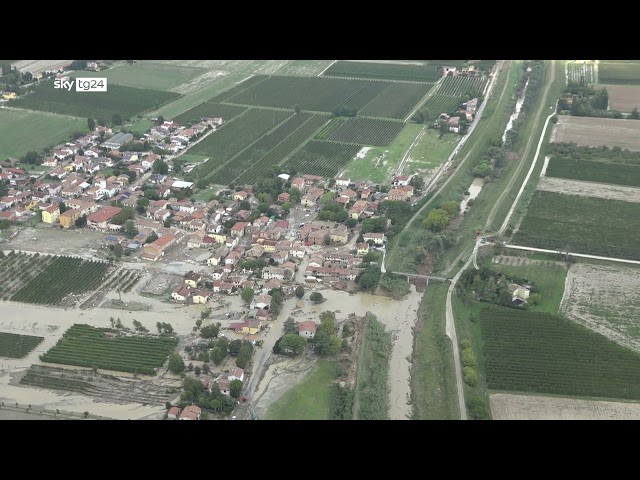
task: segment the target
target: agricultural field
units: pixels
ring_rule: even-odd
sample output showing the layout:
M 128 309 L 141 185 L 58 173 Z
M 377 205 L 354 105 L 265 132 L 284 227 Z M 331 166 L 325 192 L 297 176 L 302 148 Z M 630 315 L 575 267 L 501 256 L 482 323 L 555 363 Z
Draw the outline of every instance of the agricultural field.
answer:
M 224 102 L 243 91 L 244 91 L 256 85 L 270 77 L 266 75 L 254 75 L 249 78 L 237 84 L 230 88 L 223 91 L 209 100 L 208 103 L 215 103 Z
M 510 278 L 523 278 L 530 282 L 534 282 L 537 287 L 542 298 L 538 304 L 532 307 L 531 311 L 557 314 L 562 300 L 565 286 L 565 280 L 567 276 L 567 268 L 562 264 L 558 262 L 548 261 L 534 261 L 521 257 L 498 256 L 493 258 L 490 267 L 494 270 Z
M 552 157 L 549 162 L 545 172 L 546 177 L 555 177 L 585 181 L 604 183 L 628 186 L 640 186 L 640 165 L 613 163 L 608 162 L 556 157 Z
M 226 122 L 227 122 L 244 112 L 247 108 L 233 105 L 219 104 L 209 102 L 205 102 L 193 108 L 174 118 L 173 120 L 180 125 L 184 125 L 196 123 L 200 121 L 204 118 L 221 117 Z
M 272 129 L 291 115 L 294 111 L 288 112 L 271 110 L 251 109 L 224 125 L 206 138 L 190 149 L 188 153 L 207 156 L 209 160 L 197 169 L 198 178 L 205 178 L 218 167 Z
M 600 61 L 598 64 L 598 83 L 605 84 L 634 85 L 640 85 L 640 61 L 611 62 L 605 61 Z
M 575 195 L 593 198 L 598 198 L 610 200 L 616 200 L 628 202 L 640 203 L 640 188 L 628 186 L 614 185 L 601 183 L 589 182 L 552 177 L 542 177 L 537 186 L 537 190 L 570 195 Z M 609 169 L 614 170 L 614 166 L 610 164 Z M 638 166 L 635 170 L 640 170 Z
M 113 114 L 121 114 L 125 120 L 136 115 L 158 107 L 179 97 L 177 93 L 146 89 L 135 88 L 118 85 L 109 85 L 107 92 L 90 94 L 62 89 L 54 89 L 52 81 L 45 81 L 34 87 L 35 92 L 9 102 L 9 106 L 19 108 L 56 113 L 85 118 L 89 117 L 110 121 Z
M 640 109 L 640 85 L 597 85 L 596 88 L 606 88 L 607 90 L 610 109 L 625 113 L 630 113 L 635 108 Z
M 0 357 L 17 358 L 23 358 L 44 340 L 44 337 L 0 332 Z
M 141 276 L 137 271 L 114 267 L 105 262 L 95 262 L 73 257 L 8 252 L 0 261 L 0 271 L 4 272 L 0 279 L 0 298 L 19 302 L 56 305 L 61 303 L 69 294 L 81 294 L 99 289 L 104 290 L 119 290 L 127 293 L 136 285 Z
M 359 114 L 366 116 L 379 117 L 398 119 L 403 119 L 409 115 L 416 106 L 434 85 L 429 83 L 421 84 L 414 84 L 392 83 L 365 106 Z
M 366 145 L 381 146 L 389 146 L 404 127 L 404 123 L 395 121 L 360 117 L 350 119 L 343 123 L 328 136 L 327 140 Z
M 128 336 L 116 330 L 95 328 L 88 325 L 76 324 L 67 330 L 61 339 L 46 353 L 40 357 L 43 362 L 103 369 L 151 375 L 155 375 L 155 369 L 161 367 L 178 342 L 173 337 L 150 336 Z
M 640 420 L 640 404 L 633 402 L 614 402 L 555 397 L 502 394 L 492 394 L 490 398 L 493 420 Z
M 320 175 L 326 177 L 335 177 L 341 169 L 361 150 L 362 146 L 358 145 L 346 144 L 327 141 L 310 140 L 297 152 L 284 163 L 284 167 L 294 167 L 299 173 Z
M 562 194 L 537 190 L 534 193 L 525 216 L 513 239 L 513 243 L 526 246 L 579 253 L 640 260 L 640 238 L 637 233 L 640 229 L 640 204 L 621 201 Z
M 110 89 L 112 85 L 119 85 L 144 89 L 161 90 L 165 91 L 170 90 L 207 72 L 207 69 L 189 66 L 159 63 L 154 61 L 140 60 L 135 65 L 125 64 L 117 65 L 109 69 L 97 72 L 85 71 L 77 72 L 77 75 L 83 77 L 106 77 L 108 80 L 108 88 Z
M 597 332 L 618 343 L 640 352 L 640 324 L 638 320 L 640 316 L 640 273 L 637 269 L 619 266 L 593 265 L 579 263 L 571 266 L 567 278 L 565 295 L 562 300 L 560 311 L 566 317 Z
M 309 139 L 317 129 L 321 127 L 328 119 L 328 117 L 306 113 L 301 113 L 289 117 L 269 134 L 262 137 L 236 156 L 219 171 L 211 177 L 213 183 L 227 185 L 233 182 L 242 184 L 253 183 L 274 164 L 280 163 L 282 159 Z M 238 183 L 233 181 L 239 177 Z
M 488 307 L 481 311 L 480 322 L 484 346 L 485 368 L 488 387 L 493 390 L 519 391 L 566 395 L 640 400 L 640 354 L 622 347 L 600 335 L 559 316 L 499 307 Z
M 323 72 L 334 60 L 294 60 L 277 70 L 274 74 L 281 75 L 291 75 L 312 76 L 316 76 Z
M 314 137 L 314 139 L 319 140 L 325 140 L 337 129 L 344 123 L 349 119 L 345 117 L 333 117 Z
M 322 76 L 347 77 L 351 77 L 408 81 L 425 82 L 434 82 L 439 78 L 440 74 L 438 66 L 433 64 L 420 65 L 410 64 L 374 63 L 347 61 L 338 61 L 324 72 Z
M 458 97 L 443 95 L 435 93 L 436 94 L 431 95 L 425 103 L 422 108 L 427 110 L 434 116 L 444 113 L 450 114 L 456 112 L 459 108 L 461 104 L 461 99 Z
M 44 148 L 53 146 L 64 141 L 68 141 L 73 133 L 77 131 L 84 133 L 87 129 L 87 120 L 61 116 L 43 112 L 0 109 L 0 159 L 21 157 L 29 151 L 41 152 Z
M 488 77 L 484 76 L 472 77 L 454 76 L 449 76 L 444 78 L 438 87 L 435 93 L 439 95 L 444 95 L 461 98 L 468 94 L 472 97 L 480 96 L 488 82 Z
M 640 151 L 640 121 L 621 119 L 589 117 L 580 117 L 560 115 L 551 135 L 551 142 L 557 142 L 576 143 L 577 145 L 594 147 L 603 145 L 636 151 Z
M 591 84 L 596 83 L 597 79 L 596 78 L 595 63 L 588 61 L 582 61 L 578 62 L 574 61 L 566 62 L 566 69 L 567 82 L 572 82 L 584 84 Z

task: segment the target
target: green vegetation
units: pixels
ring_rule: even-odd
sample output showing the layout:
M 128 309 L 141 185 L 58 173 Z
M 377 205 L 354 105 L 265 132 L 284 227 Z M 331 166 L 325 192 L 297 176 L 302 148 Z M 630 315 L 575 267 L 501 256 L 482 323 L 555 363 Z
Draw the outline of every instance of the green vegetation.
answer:
M 384 420 L 389 418 L 389 362 L 391 354 L 392 344 L 391 334 L 385 331 L 385 326 L 377 320 L 373 314 L 367 313 L 365 320 L 365 340 L 361 348 L 365 350 L 359 362 L 359 369 L 357 379 L 357 389 L 358 419 L 367 420 Z
M 640 400 L 640 355 L 619 345 L 592 331 L 563 318 L 548 314 L 519 311 L 497 307 L 484 308 L 481 313 L 481 327 L 485 347 L 487 380 L 489 388 L 499 390 L 532 391 L 538 393 L 629 399 Z
M 400 122 L 378 119 L 356 117 L 344 122 L 327 137 L 328 140 L 366 145 L 389 146 L 405 125 Z
M 399 299 L 410 293 L 410 288 L 408 283 L 405 277 L 396 275 L 389 273 L 385 273 L 382 277 L 380 284 L 381 287 L 388 292 L 395 299 Z
M 314 136 L 314 139 L 319 140 L 325 140 L 339 127 L 349 119 L 342 117 L 334 117 Z
M 102 329 L 80 324 L 76 324 L 67 330 L 61 339 L 46 353 L 40 357 L 43 362 L 55 363 L 136 373 L 151 375 L 155 375 L 155 368 L 161 367 L 177 343 L 176 339 L 164 336 L 124 336 L 112 329 Z
M 109 90 L 112 85 L 124 85 L 122 86 L 160 90 L 169 90 L 205 73 L 207 70 L 202 68 L 171 64 L 159 63 L 152 61 L 140 60 L 133 65 L 127 64 L 119 65 L 113 68 L 97 72 L 86 71 L 82 71 L 80 76 L 85 77 L 106 77 L 108 81 Z
M 528 210 L 519 230 L 514 237 L 514 243 L 533 247 L 631 259 L 640 259 L 640 239 L 637 234 L 640 230 L 640 204 L 621 201 L 589 197 L 569 195 L 543 191 L 536 191 L 529 205 Z
M 302 381 L 291 388 L 275 403 L 270 407 L 266 415 L 266 419 L 271 420 L 322 420 L 329 419 L 332 405 L 332 384 L 337 377 L 339 366 L 336 360 L 320 359 Z
M 567 64 L 567 81 L 584 84 L 591 84 L 596 83 L 595 65 L 593 62 L 581 63 L 570 61 Z
M 607 61 L 601 61 L 598 65 L 598 83 L 605 84 L 640 85 L 640 63 L 624 62 L 626 63 L 611 63 Z
M 73 91 L 70 92 L 64 89 L 54 89 L 51 81 L 44 81 L 33 87 L 34 93 L 19 98 L 10 102 L 11 107 L 50 112 L 80 117 L 85 121 L 89 117 L 98 119 L 111 120 L 114 115 L 122 115 L 125 119 L 158 107 L 181 96 L 176 93 L 155 90 L 134 88 L 117 85 L 109 85 L 107 92 L 96 94 L 85 94 Z
M 376 117 L 380 117 L 400 119 L 404 119 L 429 91 L 433 85 L 428 83 L 422 84 L 416 84 L 392 83 L 384 90 L 366 105 L 360 112 L 361 115 Z
M 595 182 L 615 184 L 629 186 L 640 186 L 640 165 L 632 165 L 607 163 L 600 161 L 594 161 L 554 157 L 550 159 L 545 175 L 551 177 L 556 177 Z
M 300 173 L 320 175 L 326 177 L 333 177 L 363 148 L 359 145 L 356 145 L 325 141 L 314 140 L 310 140 L 283 164 L 283 168 L 293 168 Z
M 293 112 L 276 111 L 272 110 L 251 109 L 223 126 L 193 147 L 189 151 L 190 153 L 208 156 L 209 160 L 197 169 L 197 178 L 205 178 L 218 167 L 289 117 Z
M 254 75 L 249 78 L 237 84 L 230 88 L 225 90 L 214 97 L 210 99 L 210 102 L 225 102 L 234 96 L 260 83 L 270 77 L 263 75 Z
M 415 345 L 412 362 L 413 366 L 411 373 L 411 392 L 412 418 L 426 420 L 451 420 L 459 418 L 458 408 L 456 398 L 456 383 L 451 342 L 445 333 L 445 308 L 448 285 L 431 282 L 426 289 L 418 313 L 418 321 Z
M 334 383 L 330 388 L 330 396 L 329 419 L 332 420 L 351 420 L 353 417 L 353 406 L 354 392 L 350 389 Z
M 476 77 L 450 76 L 452 77 L 445 77 L 435 93 L 439 95 L 445 95 L 458 98 L 462 98 L 466 96 L 473 98 L 481 95 L 488 81 L 488 76 Z
M 410 65 L 359 62 L 343 61 L 337 61 L 322 74 L 326 76 L 353 77 L 410 81 L 427 82 L 432 82 L 438 79 L 439 75 L 437 66 L 432 64 Z
M 81 294 L 97 288 L 102 282 L 109 267 L 108 263 L 104 262 L 85 260 L 80 258 L 59 256 L 55 258 L 36 276 L 29 281 L 15 294 L 11 297 L 11 301 L 40 304 L 59 304 L 68 294 Z M 21 274 L 22 275 L 33 273 L 28 271 Z
M 43 337 L 0 332 L 0 357 L 19 358 L 23 358 L 45 339 Z
M 0 159 L 11 158 L 20 158 L 29 151 L 40 152 L 48 147 L 52 147 L 57 144 L 69 140 L 74 132 L 86 132 L 87 124 L 86 120 L 60 116 L 41 112 L 0 109 Z M 27 170 L 31 169 L 32 165 L 27 165 Z
M 209 102 L 205 102 L 193 108 L 174 118 L 174 121 L 181 125 L 191 124 L 199 122 L 204 118 L 209 118 L 220 117 L 226 122 L 227 122 L 244 112 L 247 108 L 234 105 L 220 104 Z
M 444 95 L 437 93 L 432 94 L 421 108 L 422 111 L 427 110 L 433 118 L 428 119 L 432 120 L 442 113 L 453 114 L 459 109 L 461 102 L 460 97 L 454 96 Z

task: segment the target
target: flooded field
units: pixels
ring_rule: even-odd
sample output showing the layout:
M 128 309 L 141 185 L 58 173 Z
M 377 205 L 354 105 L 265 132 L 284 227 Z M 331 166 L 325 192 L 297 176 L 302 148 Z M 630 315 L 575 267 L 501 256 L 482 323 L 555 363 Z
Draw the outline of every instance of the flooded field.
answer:
M 484 183 L 484 179 L 477 176 L 473 181 L 468 190 L 470 194 L 465 196 L 460 205 L 460 212 L 464 213 L 470 200 L 474 200 L 479 194 L 483 187 Z

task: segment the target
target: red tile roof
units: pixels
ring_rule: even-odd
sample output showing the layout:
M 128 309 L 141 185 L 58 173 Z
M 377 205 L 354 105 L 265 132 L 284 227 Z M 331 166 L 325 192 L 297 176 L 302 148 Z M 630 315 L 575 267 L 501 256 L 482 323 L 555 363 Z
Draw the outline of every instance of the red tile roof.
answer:
M 106 206 L 88 216 L 87 219 L 92 222 L 97 223 L 101 223 L 109 220 L 121 212 L 121 208 L 117 207 L 110 206 Z

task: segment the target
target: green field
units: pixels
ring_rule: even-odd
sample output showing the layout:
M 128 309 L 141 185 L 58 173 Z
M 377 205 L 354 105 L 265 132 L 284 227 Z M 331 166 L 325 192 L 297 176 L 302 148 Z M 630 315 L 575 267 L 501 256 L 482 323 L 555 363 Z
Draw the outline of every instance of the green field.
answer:
M 44 340 L 44 337 L 6 333 L 0 332 L 0 357 L 17 358 L 23 358 Z
M 321 359 L 316 363 L 302 381 L 291 388 L 275 403 L 267 410 L 266 420 L 324 420 L 329 419 L 330 402 L 331 394 L 330 387 L 336 378 L 338 366 L 336 361 Z
M 151 375 L 155 375 L 155 368 L 161 367 L 176 345 L 178 340 L 170 337 L 150 336 L 123 336 L 118 330 L 95 328 L 88 325 L 75 324 L 65 332 L 63 336 L 48 352 L 40 357 L 43 362 L 54 363 Z
M 452 346 L 451 341 L 445 334 L 445 308 L 448 285 L 432 282 L 427 287 L 418 314 L 417 336 L 412 360 L 411 387 L 412 419 L 421 420 L 452 420 L 460 418 L 456 398 L 456 388 Z
M 623 63 L 610 63 L 607 61 L 601 61 L 598 65 L 598 83 L 605 84 L 638 85 L 640 85 L 640 63 L 631 61 Z
M 391 356 L 392 342 L 391 333 L 385 331 L 385 326 L 377 320 L 373 314 L 367 312 L 365 328 L 365 336 L 360 358 L 358 362 L 357 389 L 354 402 L 358 405 L 358 420 L 389 420 L 389 360 Z
M 295 60 L 279 69 L 275 73 L 278 75 L 290 75 L 317 76 L 333 62 L 332 60 Z
M 174 118 L 174 121 L 182 125 L 191 124 L 199 122 L 204 118 L 221 117 L 225 122 L 229 121 L 244 112 L 247 108 L 238 106 L 205 102 Z
M 450 114 L 456 113 L 461 104 L 461 98 L 452 96 L 433 93 L 425 103 L 422 108 L 428 111 L 434 117 L 443 113 Z
M 365 106 L 360 113 L 366 116 L 400 119 L 407 117 L 434 85 L 430 83 L 416 84 L 392 83 Z
M 403 128 L 405 123 L 387 120 L 357 117 L 358 118 L 352 118 L 343 123 L 328 136 L 327 140 L 349 143 L 354 143 L 364 145 L 389 146 L 394 139 Z
M 133 65 L 125 64 L 119 65 L 109 69 L 97 72 L 83 71 L 77 75 L 84 77 L 106 77 L 108 80 L 108 88 L 112 85 L 119 85 L 144 89 L 161 90 L 169 90 L 205 73 L 208 70 L 201 68 L 159 63 L 153 61 L 141 60 Z
M 326 141 L 310 140 L 297 152 L 284 163 L 285 168 L 291 166 L 295 168 L 299 173 L 319 175 L 326 177 L 335 177 L 345 165 L 360 151 L 362 147 L 358 145 L 346 144 Z
M 329 68 L 322 74 L 326 76 L 357 77 L 361 78 L 382 79 L 411 81 L 426 82 L 432 82 L 438 79 L 439 75 L 438 67 L 434 64 L 418 65 L 387 64 L 381 63 L 372 63 L 345 61 L 338 61 Z
M 512 277 L 523 278 L 530 282 L 534 282 L 537 287 L 542 298 L 539 304 L 532 307 L 532 311 L 556 314 L 558 313 L 564 291 L 565 281 L 567 274 L 567 268 L 558 262 L 548 262 L 539 262 L 526 265 L 511 265 L 491 263 L 487 265 L 492 269 L 508 277 Z M 517 257 L 505 257 L 515 264 L 519 258 Z
M 454 97 L 461 98 L 467 94 L 472 97 L 476 97 L 481 95 L 488 81 L 488 77 L 469 77 L 457 76 L 455 77 L 445 77 L 438 87 L 435 93 L 441 95 L 446 95 Z
M 44 111 L 85 118 L 89 117 L 110 121 L 113 114 L 120 114 L 125 119 L 160 106 L 179 97 L 177 93 L 135 88 L 109 84 L 107 92 L 89 93 L 63 89 L 53 89 L 53 81 L 44 81 L 34 87 L 34 93 L 19 98 L 9 102 L 9 106 L 33 110 Z
M 579 180 L 622 185 L 629 186 L 640 186 L 640 165 L 623 164 L 606 162 L 553 157 L 549 161 L 545 175 L 551 177 L 556 177 Z
M 531 392 L 553 394 L 640 400 L 640 355 L 615 343 L 588 329 L 558 316 L 499 307 L 488 307 L 481 311 L 481 323 L 488 387 L 493 390 Z
M 186 160 L 187 163 L 193 164 L 197 164 L 201 163 L 208 158 L 210 158 L 205 155 L 198 155 L 186 153 L 187 154 L 180 155 L 180 157 L 177 157 L 182 160 Z
M 621 201 L 579 196 L 567 195 L 537 190 L 534 194 L 520 228 L 514 236 L 513 243 L 526 246 L 579 253 L 630 259 L 640 259 L 640 204 Z
M 53 146 L 59 143 L 70 140 L 71 134 L 76 131 L 84 132 L 88 131 L 86 119 L 71 118 L 42 112 L 0 109 L 0 159 L 21 157 L 29 151 L 34 151 L 41 153 L 44 148 Z
M 449 157 L 459 142 L 462 137 L 454 133 L 448 133 L 439 138 L 439 132 L 427 128 L 412 150 L 408 162 L 403 174 L 407 175 L 416 173 L 419 170 L 439 168 Z

